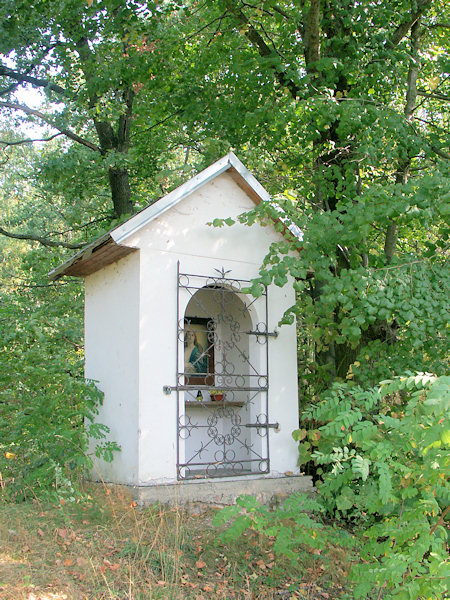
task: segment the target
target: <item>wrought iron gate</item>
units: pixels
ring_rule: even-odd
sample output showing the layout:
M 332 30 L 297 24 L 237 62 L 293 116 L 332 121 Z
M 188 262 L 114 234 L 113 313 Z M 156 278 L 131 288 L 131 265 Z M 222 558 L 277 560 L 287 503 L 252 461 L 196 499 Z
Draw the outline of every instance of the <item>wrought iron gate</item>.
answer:
M 231 271 L 217 270 L 217 275 L 212 277 L 182 273 L 178 267 L 177 326 L 177 361 L 176 386 L 168 387 L 166 391 L 176 391 L 177 403 L 177 471 L 179 479 L 222 477 L 269 472 L 269 428 L 278 426 L 268 422 L 268 339 L 276 334 L 267 331 L 267 289 L 258 299 L 241 292 L 251 282 L 230 277 Z M 264 316 L 253 326 L 257 314 Z

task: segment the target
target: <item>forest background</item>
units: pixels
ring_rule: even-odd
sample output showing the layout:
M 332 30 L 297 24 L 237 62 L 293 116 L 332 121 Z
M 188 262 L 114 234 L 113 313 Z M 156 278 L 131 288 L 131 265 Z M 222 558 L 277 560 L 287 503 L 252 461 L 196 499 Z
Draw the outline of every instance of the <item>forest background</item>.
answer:
M 17 500 L 38 494 L 76 495 L 76 472 L 89 464 L 83 420 L 94 412 L 100 394 L 83 380 L 82 283 L 68 279 L 50 284 L 46 274 L 77 249 L 169 191 L 232 149 L 305 233 L 300 254 L 293 258 L 294 239 L 272 247 L 251 290 L 256 296 L 264 284 L 286 285 L 291 274 L 299 302 L 283 320 L 297 319 L 299 334 L 300 403 L 305 415 L 298 433 L 300 461 L 324 481 L 325 510 L 338 517 L 357 519 L 365 512 L 377 522 L 390 511 L 402 522 L 406 502 L 421 502 L 420 522 L 426 541 L 421 555 L 398 564 L 386 591 L 408 582 L 419 595 L 424 565 L 439 572 L 449 491 L 442 475 L 448 467 L 448 433 L 443 417 L 448 409 L 448 341 L 449 126 L 450 64 L 448 54 L 449 8 L 435 0 L 179 1 L 146 2 L 115 0 L 7 0 L 0 6 L 0 150 L 1 345 L 0 392 L 2 490 Z M 243 222 L 268 221 L 276 214 L 268 203 L 241 217 Z M 99 451 L 110 459 L 115 445 L 102 440 L 102 427 L 90 425 L 90 434 L 100 438 Z M 357 431 L 376 425 L 377 451 L 358 438 Z M 383 446 L 394 430 L 416 446 Z M 367 508 L 368 484 L 375 486 L 378 503 Z M 384 395 L 375 391 L 380 382 L 389 379 Z M 399 465 L 383 466 L 396 451 Z M 333 475 L 334 487 L 326 496 L 327 477 Z M 394 533 L 385 531 L 375 539 L 393 539 Z M 438 388 L 440 401 L 426 405 Z M 401 548 L 420 535 L 415 529 Z M 438 598 L 442 574 L 435 577 Z

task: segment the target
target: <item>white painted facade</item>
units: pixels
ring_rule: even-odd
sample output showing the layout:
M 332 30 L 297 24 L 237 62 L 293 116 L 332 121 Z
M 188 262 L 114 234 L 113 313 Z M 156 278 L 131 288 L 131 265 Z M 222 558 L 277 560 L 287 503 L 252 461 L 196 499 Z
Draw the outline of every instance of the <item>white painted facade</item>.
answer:
M 188 409 L 185 404 L 188 392 L 165 394 L 164 386 L 175 386 L 177 346 L 180 361 L 184 360 L 181 342 L 177 338 L 177 264 L 182 272 L 214 277 L 217 269 L 231 270 L 230 277 L 246 280 L 256 277 L 271 243 L 282 238 L 273 227 L 235 225 L 216 229 L 207 224 L 217 218 L 234 217 L 253 208 L 255 203 L 227 171 L 223 171 L 195 188 L 182 199 L 144 223 L 140 214 L 111 233 L 112 238 L 137 251 L 86 276 L 85 330 L 86 340 L 86 376 L 96 381 L 106 395 L 97 420 L 110 428 L 110 439 L 118 442 L 122 449 L 111 464 L 97 461 L 93 475 L 106 481 L 136 486 L 158 485 L 177 482 L 177 401 L 179 413 L 200 410 L 196 407 Z M 281 288 L 271 285 L 268 290 L 268 331 L 278 330 L 278 337 L 268 339 L 269 421 L 280 423 L 279 430 L 269 429 L 270 472 L 262 477 L 278 476 L 288 472 L 297 472 L 298 450 L 291 434 L 298 426 L 298 405 L 295 325 L 277 327 L 284 311 L 295 302 L 292 285 Z M 245 327 L 264 321 L 263 302 L 252 304 Z M 251 338 L 248 343 L 250 356 L 257 364 L 266 350 Z M 180 296 L 179 314 L 184 315 L 190 299 L 189 294 Z M 183 444 L 193 442 L 180 440 L 180 455 L 185 451 Z M 131 224 L 135 218 L 142 220 L 138 227 Z
M 138 481 L 139 431 L 139 348 L 140 288 L 139 253 L 133 254 L 94 273 L 85 279 L 85 376 L 97 382 L 98 387 L 104 392 L 104 403 L 99 408 L 98 422 L 107 425 L 110 429 L 109 439 L 116 441 L 121 447 L 121 453 L 115 453 L 114 463 L 101 462 L 96 465 L 93 475 L 106 481 L 114 481 L 133 485 Z M 92 440 L 94 447 L 97 440 Z

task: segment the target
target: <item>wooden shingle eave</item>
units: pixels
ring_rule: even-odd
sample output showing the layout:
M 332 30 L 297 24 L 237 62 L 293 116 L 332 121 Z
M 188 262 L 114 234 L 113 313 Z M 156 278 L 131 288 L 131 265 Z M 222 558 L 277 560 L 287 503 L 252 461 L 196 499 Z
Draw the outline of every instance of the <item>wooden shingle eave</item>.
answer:
M 63 263 L 49 273 L 50 280 L 55 281 L 64 276 L 84 277 L 134 252 L 138 249 L 117 244 L 112 238 L 109 232 L 103 236 L 94 241 L 68 260 Z

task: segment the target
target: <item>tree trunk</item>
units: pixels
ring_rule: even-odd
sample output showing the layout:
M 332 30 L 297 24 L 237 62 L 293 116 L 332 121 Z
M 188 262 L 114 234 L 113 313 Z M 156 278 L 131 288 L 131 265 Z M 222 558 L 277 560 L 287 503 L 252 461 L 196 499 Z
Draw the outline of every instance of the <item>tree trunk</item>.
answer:
M 306 68 L 308 72 L 316 72 L 315 64 L 320 58 L 321 47 L 320 44 L 320 0 L 312 0 L 310 8 L 307 17 L 304 37 L 305 49 L 304 51 Z
M 124 113 L 120 115 L 115 129 L 114 124 L 104 119 L 93 117 L 93 121 L 95 126 L 100 144 L 99 151 L 104 156 L 109 152 L 116 152 L 123 155 L 128 153 L 130 142 L 130 129 L 132 117 L 134 94 L 131 86 L 126 86 L 121 93 L 125 108 Z M 116 217 L 133 213 L 133 206 L 128 169 L 121 167 L 109 166 L 108 175 L 114 213 Z M 88 88 L 89 98 L 89 108 L 94 110 L 100 98 L 95 91 L 95 87 L 91 87 L 93 78 L 92 73 L 92 65 L 96 59 L 91 49 L 87 38 L 83 37 L 77 43 L 77 49 Z
M 111 167 L 108 172 L 109 179 L 114 210 L 114 214 L 118 217 L 127 214 L 131 214 L 133 211 L 133 204 L 131 198 L 131 191 L 129 183 L 129 174 L 127 169 L 119 169 Z
M 397 223 L 392 219 L 391 222 L 388 226 L 386 232 L 385 239 L 384 252 L 387 265 L 391 262 L 395 252 L 398 236 L 398 227 Z
M 415 108 L 417 96 L 417 80 L 419 72 L 419 66 L 420 60 L 419 53 L 419 49 L 422 30 L 421 31 L 420 21 L 416 21 L 411 30 L 411 55 L 407 79 L 407 90 L 404 114 L 407 120 L 411 121 Z M 386 231 L 384 250 L 387 265 L 391 262 L 395 253 L 398 236 L 398 224 L 392 219 Z M 396 184 L 400 185 L 405 184 L 408 180 L 411 158 L 400 162 L 396 175 Z

